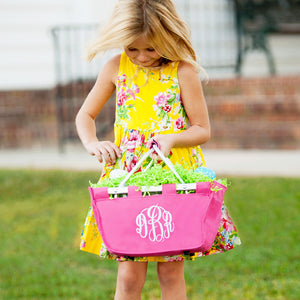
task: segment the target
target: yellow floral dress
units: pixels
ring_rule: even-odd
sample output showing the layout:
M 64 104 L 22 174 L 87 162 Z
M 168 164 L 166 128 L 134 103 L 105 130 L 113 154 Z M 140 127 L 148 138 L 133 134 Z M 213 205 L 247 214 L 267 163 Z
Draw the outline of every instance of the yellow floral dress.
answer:
M 148 141 L 157 134 L 177 133 L 188 128 L 188 119 L 180 95 L 177 72 L 179 62 L 171 62 L 160 69 L 152 69 L 142 68 L 132 63 L 124 52 L 121 56 L 116 88 L 115 140 L 116 145 L 120 148 L 122 156 L 114 165 L 105 165 L 101 179 L 109 177 L 110 172 L 114 169 L 123 169 L 129 172 L 135 165 L 141 156 L 148 150 L 146 146 Z M 222 209 L 223 213 L 218 233 L 211 249 L 203 253 L 188 253 L 183 255 L 150 257 L 129 257 L 119 256 L 109 253 L 103 242 L 96 225 L 92 208 L 89 209 L 82 233 L 80 249 L 89 252 L 96 254 L 103 258 L 121 261 L 131 260 L 140 261 L 159 261 L 164 262 L 173 261 L 192 260 L 197 257 L 226 251 L 241 243 L 236 230 L 224 204 Z M 179 163 L 192 170 L 205 165 L 205 163 L 200 146 L 192 147 L 173 148 L 170 158 L 174 164 Z

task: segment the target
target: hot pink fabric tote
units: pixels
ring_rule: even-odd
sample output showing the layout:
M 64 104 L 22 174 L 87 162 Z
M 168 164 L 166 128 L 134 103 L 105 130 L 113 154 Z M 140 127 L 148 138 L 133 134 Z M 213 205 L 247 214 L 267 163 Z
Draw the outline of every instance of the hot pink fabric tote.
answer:
M 224 194 L 227 188 L 216 181 L 210 182 L 199 182 L 195 184 L 185 184 L 177 173 L 169 159 L 164 156 L 155 144 L 140 160 L 119 186 L 126 191 L 126 197 L 110 198 L 108 187 L 89 188 L 93 210 L 98 229 L 109 252 L 118 255 L 135 257 L 173 255 L 206 251 L 210 249 L 216 236 L 220 222 Z M 143 197 L 141 189 L 133 186 L 124 187 L 125 181 L 139 168 L 142 162 L 155 150 L 183 184 L 180 189 L 190 190 L 189 186 L 194 185 L 193 193 L 177 194 L 177 187 L 181 185 L 167 184 L 160 187 L 161 193 Z M 121 193 L 116 188 L 117 195 Z
M 221 217 L 221 212 L 223 201 L 223 197 L 226 187 L 217 182 L 204 182 L 196 184 L 196 192 L 188 194 L 176 194 L 176 184 L 162 185 L 162 195 L 143 196 L 141 191 L 136 187 L 132 186 L 128 187 L 128 197 L 109 199 L 108 188 L 89 188 L 91 196 L 92 205 L 97 225 L 102 237 L 103 241 L 109 252 L 118 255 L 135 256 L 144 257 L 142 256 L 173 255 L 182 254 L 188 252 L 197 252 L 209 250 L 213 243 L 217 233 Z M 211 184 L 218 188 L 216 192 L 211 190 Z

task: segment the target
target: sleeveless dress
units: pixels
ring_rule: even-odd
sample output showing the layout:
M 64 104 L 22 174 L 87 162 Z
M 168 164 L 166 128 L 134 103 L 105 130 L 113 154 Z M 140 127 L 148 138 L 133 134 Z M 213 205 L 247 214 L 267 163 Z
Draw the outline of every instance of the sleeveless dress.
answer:
M 105 164 L 100 180 L 107 178 L 113 169 L 123 169 L 129 172 L 135 165 L 141 156 L 148 150 L 146 146 L 149 139 L 159 134 L 177 133 L 188 128 L 188 119 L 181 100 L 177 74 L 179 62 L 170 62 L 161 69 L 153 69 L 143 68 L 132 63 L 125 53 L 122 52 L 116 86 L 116 109 L 114 130 L 115 134 L 115 144 L 120 148 L 122 157 L 113 165 Z M 191 260 L 197 257 L 223 252 L 231 249 L 240 244 L 240 240 L 235 227 L 224 204 L 222 217 L 218 233 L 212 247 L 209 251 L 187 255 L 144 257 L 129 257 L 119 256 L 109 253 L 103 242 L 95 221 L 93 212 L 90 206 L 81 237 L 81 250 L 96 254 L 103 258 L 121 261 L 131 260 L 138 261 L 157 261 L 161 262 Z M 205 163 L 200 146 L 192 147 L 173 148 L 170 157 L 173 164 L 179 163 L 192 170 L 205 165 Z

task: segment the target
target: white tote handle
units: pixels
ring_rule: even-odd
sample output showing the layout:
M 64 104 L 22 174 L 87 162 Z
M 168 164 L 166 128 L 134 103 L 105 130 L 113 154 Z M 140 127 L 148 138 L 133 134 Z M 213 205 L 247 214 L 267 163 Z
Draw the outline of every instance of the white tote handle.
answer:
M 156 144 L 157 143 L 153 143 L 151 149 L 145 153 L 139 161 L 134 167 L 126 176 L 120 184 L 119 187 L 124 187 L 124 186 L 127 181 L 139 168 L 145 160 L 147 158 L 155 151 L 170 169 L 181 183 L 184 184 L 184 182 L 175 169 L 174 166 L 170 160 L 166 157 L 164 155 Z M 150 163 L 152 166 L 152 161 Z M 146 170 L 148 167 L 147 165 Z

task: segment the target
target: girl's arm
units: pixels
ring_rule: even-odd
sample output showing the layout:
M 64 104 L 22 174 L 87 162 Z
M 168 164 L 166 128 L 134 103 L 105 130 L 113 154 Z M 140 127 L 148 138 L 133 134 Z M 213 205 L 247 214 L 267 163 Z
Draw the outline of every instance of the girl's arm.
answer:
M 120 60 L 120 55 L 117 55 L 107 62 L 99 74 L 95 84 L 85 100 L 76 117 L 76 121 L 75 121 L 78 134 L 84 146 L 89 153 L 96 156 L 100 162 L 104 161 L 114 163 L 117 157 L 121 156 L 119 148 L 115 144 L 110 141 L 99 141 L 96 135 L 95 119 L 105 104 L 114 92 L 116 79 L 117 77 Z
M 210 125 L 207 107 L 203 93 L 201 81 L 193 66 L 185 62 L 180 62 L 178 69 L 178 77 L 182 101 L 190 123 L 190 127 L 186 130 L 175 134 L 159 135 L 155 136 L 155 140 L 160 144 L 162 152 L 166 155 L 168 155 L 173 147 L 189 147 L 203 144 L 209 140 L 210 136 Z

